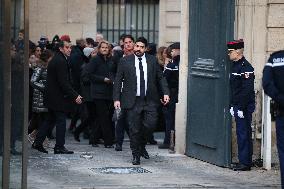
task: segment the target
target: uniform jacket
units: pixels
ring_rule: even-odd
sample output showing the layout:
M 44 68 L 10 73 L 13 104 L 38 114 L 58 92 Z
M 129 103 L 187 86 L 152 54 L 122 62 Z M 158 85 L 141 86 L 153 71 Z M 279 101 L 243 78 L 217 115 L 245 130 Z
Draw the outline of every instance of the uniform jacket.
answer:
M 70 75 L 67 59 L 61 52 L 57 52 L 54 56 L 48 65 L 47 76 L 47 84 L 45 94 L 45 98 L 44 98 L 46 106 L 50 109 L 56 111 L 70 112 L 74 111 L 75 100 L 78 96 L 78 93 L 72 88 Z
M 113 97 L 113 101 L 120 101 L 122 109 L 129 109 L 133 107 L 135 103 L 137 90 L 136 68 L 135 67 L 135 55 L 129 55 L 122 58 L 118 66 L 118 70 L 116 76 L 114 84 Z M 148 54 L 145 54 L 147 65 L 147 85 L 146 100 L 149 105 L 160 105 L 159 97 L 158 86 L 159 86 L 164 95 L 169 95 L 169 92 L 166 80 L 164 78 L 156 57 Z M 123 87 L 121 86 L 123 81 Z
M 248 61 L 244 57 L 239 60 L 233 63 L 231 77 L 230 76 L 231 92 L 231 106 L 235 106 L 236 107 L 240 110 L 242 111 L 246 110 L 249 104 L 255 104 L 254 82 L 254 77 L 255 79 L 254 73 L 254 69 Z
M 174 57 L 172 61 L 167 64 L 164 71 L 164 75 L 167 81 L 169 87 L 170 93 L 171 102 L 177 103 L 178 102 L 178 98 L 179 80 L 179 67 L 180 57 L 179 55 L 175 57 Z
M 47 68 L 42 67 L 38 67 L 34 69 L 34 72 L 31 78 L 31 79 L 30 83 L 33 88 L 33 94 L 32 107 L 32 111 L 35 112 L 46 112 L 48 111 L 43 102 L 44 100 L 44 92 L 46 83 L 47 75 Z
M 280 51 L 273 53 L 268 60 L 268 62 L 265 66 L 263 72 L 263 78 L 262 82 L 263 88 L 265 93 L 278 103 L 280 105 L 280 109 L 283 113 L 284 111 L 284 51 Z

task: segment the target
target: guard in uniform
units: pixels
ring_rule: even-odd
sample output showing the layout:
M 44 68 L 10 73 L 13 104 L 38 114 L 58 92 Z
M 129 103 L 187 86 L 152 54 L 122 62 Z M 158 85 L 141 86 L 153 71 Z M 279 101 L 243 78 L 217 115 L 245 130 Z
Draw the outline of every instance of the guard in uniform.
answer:
M 243 55 L 244 48 L 244 44 L 243 40 L 236 40 L 227 43 L 229 59 L 233 61 L 232 72 L 230 77 L 231 93 L 231 105 L 230 112 L 233 117 L 235 117 L 236 125 L 236 129 L 238 148 L 238 155 L 239 163 L 233 166 L 233 170 L 238 171 L 247 171 L 251 169 L 252 163 L 252 156 L 253 152 L 252 141 L 252 127 L 251 129 L 252 114 L 255 108 L 254 77 L 254 69 L 251 65 L 245 58 Z
M 163 74 L 167 81 L 170 92 L 170 95 L 171 99 L 169 103 L 163 107 L 163 111 L 165 120 L 165 135 L 163 144 L 159 145 L 160 150 L 161 149 L 166 149 L 170 148 L 170 140 L 174 141 L 173 137 L 171 140 L 171 133 L 176 131 L 175 130 L 175 119 L 176 107 L 176 103 L 178 103 L 179 78 L 179 74 L 180 52 L 180 44 L 179 42 L 175 42 L 168 47 L 170 49 L 172 60 L 166 66 L 164 70 Z M 175 144 L 172 144 L 172 148 L 173 146 Z
M 284 189 L 283 182 L 284 184 L 284 50 L 273 53 L 268 60 L 268 62 L 265 66 L 263 72 L 263 78 L 262 83 L 264 91 L 267 95 L 271 97 L 274 102 L 274 105 L 272 109 L 273 115 L 275 116 L 276 124 L 276 133 L 278 153 L 279 155 L 280 167 L 281 177 L 282 189 Z

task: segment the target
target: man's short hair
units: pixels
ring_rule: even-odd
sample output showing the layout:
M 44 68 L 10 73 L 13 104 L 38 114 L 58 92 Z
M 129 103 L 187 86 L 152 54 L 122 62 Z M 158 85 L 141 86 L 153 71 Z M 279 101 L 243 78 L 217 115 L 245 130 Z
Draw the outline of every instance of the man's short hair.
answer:
M 19 32 L 20 33 L 24 34 L 25 32 L 25 30 L 24 29 L 20 29 Z
M 148 45 L 147 39 L 143 37 L 139 37 L 136 41 L 136 44 L 138 42 L 142 42 L 145 46 L 146 48 Z
M 66 42 L 67 43 L 69 44 L 71 42 L 67 41 L 64 41 L 60 40 L 58 44 L 59 49 L 60 48 L 63 48 Z
M 93 38 L 86 38 L 86 43 L 89 44 L 93 45 L 95 48 L 95 42 Z
M 80 39 L 76 39 L 76 45 L 79 45 L 80 46 L 85 43 L 85 39 L 83 38 L 78 38 Z
M 132 40 L 134 43 L 134 39 L 132 35 L 128 34 L 124 36 L 123 41 L 124 42 L 126 38 L 128 38 Z

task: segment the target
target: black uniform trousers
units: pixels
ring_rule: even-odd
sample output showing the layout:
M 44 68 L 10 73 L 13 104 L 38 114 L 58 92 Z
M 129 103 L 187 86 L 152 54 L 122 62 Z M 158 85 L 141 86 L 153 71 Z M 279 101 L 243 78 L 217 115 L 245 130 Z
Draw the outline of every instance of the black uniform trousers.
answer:
M 236 124 L 236 129 L 238 148 L 238 158 L 240 163 L 247 166 L 252 166 L 252 156 L 253 152 L 252 135 L 252 130 L 251 126 L 252 118 L 252 113 L 254 112 L 255 106 L 253 102 L 252 104 L 247 105 L 247 107 L 243 112 L 244 118 L 239 118 L 237 114 L 238 108 L 234 106 L 234 113 Z
M 175 120 L 176 104 L 175 102 L 168 102 L 170 103 L 163 107 L 163 111 L 165 123 L 165 136 L 163 144 L 165 144 L 169 145 L 170 143 L 170 135 L 172 130 L 175 131 Z
M 157 108 L 158 107 L 154 104 L 147 104 L 146 99 L 147 98 L 137 97 L 134 106 L 130 109 L 126 109 L 126 118 L 128 123 L 130 136 L 130 147 L 132 151 L 132 155 L 135 156 L 140 156 L 141 154 L 141 150 L 145 149 L 145 146 L 147 143 L 146 135 L 147 136 L 154 131 L 158 117 Z
M 276 118 L 276 132 L 277 146 L 279 157 L 280 167 L 281 179 L 282 189 L 284 189 L 284 184 L 283 186 L 284 180 L 284 115 L 282 115 L 277 117 Z

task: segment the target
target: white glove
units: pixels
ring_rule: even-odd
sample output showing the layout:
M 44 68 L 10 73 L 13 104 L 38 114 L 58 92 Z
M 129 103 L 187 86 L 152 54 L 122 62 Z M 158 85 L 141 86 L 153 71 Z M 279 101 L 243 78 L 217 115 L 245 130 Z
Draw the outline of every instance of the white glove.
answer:
M 239 118 L 244 118 L 243 111 L 238 110 L 237 113 Z
M 232 106 L 230 109 L 230 113 L 234 118 L 234 111 Z

